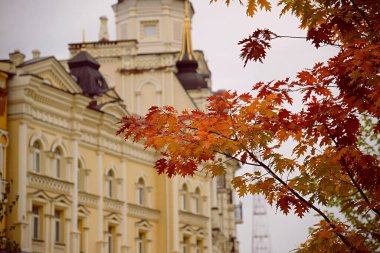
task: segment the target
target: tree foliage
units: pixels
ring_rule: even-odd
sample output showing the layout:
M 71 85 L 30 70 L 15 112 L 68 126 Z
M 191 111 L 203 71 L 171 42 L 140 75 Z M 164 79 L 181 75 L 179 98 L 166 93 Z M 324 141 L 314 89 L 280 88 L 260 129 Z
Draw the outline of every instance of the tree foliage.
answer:
M 252 167 L 252 172 L 234 178 L 232 183 L 241 196 L 248 194 L 263 194 L 269 203 L 287 214 L 292 211 L 300 217 L 311 210 L 321 216 L 321 221 L 312 228 L 309 238 L 298 248 L 299 252 L 340 252 L 374 252 L 380 250 L 380 184 L 379 161 L 380 143 L 379 139 L 380 123 L 380 5 L 372 0 L 280 0 L 278 4 L 282 7 L 282 14 L 289 12 L 300 19 L 300 28 L 307 31 L 306 39 L 317 48 L 323 45 L 333 46 L 339 49 L 338 53 L 325 62 L 315 64 L 314 68 L 302 70 L 295 77 L 266 83 L 261 82 L 254 85 L 251 93 L 238 94 L 233 91 L 222 92 L 208 98 L 208 112 L 190 111 L 177 112 L 173 107 L 152 107 L 144 118 L 132 117 L 123 118 L 118 133 L 137 142 L 144 142 L 146 147 L 162 152 L 162 157 L 155 164 L 158 173 L 165 173 L 169 176 L 180 175 L 192 175 L 201 167 L 214 176 L 225 172 L 224 162 L 230 158 Z M 248 38 L 240 41 L 241 57 L 245 65 L 250 61 L 263 61 L 272 40 L 284 37 L 266 29 L 255 30 Z M 266 0 L 246 0 L 247 14 L 252 16 L 258 9 L 271 10 L 270 2 Z M 303 99 L 293 106 L 294 93 L 300 94 Z M 280 150 L 285 148 L 292 149 L 291 155 L 286 156 Z

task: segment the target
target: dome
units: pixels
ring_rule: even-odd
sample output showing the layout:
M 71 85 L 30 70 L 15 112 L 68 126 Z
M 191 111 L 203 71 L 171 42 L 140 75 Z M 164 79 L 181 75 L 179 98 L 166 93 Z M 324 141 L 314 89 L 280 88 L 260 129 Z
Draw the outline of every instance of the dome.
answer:
M 208 85 L 206 81 L 204 76 L 198 73 L 197 72 L 198 64 L 196 60 L 186 60 L 188 59 L 184 60 L 177 61 L 176 66 L 178 70 L 177 74 L 176 75 L 178 79 L 184 88 L 186 90 L 197 89 L 208 88 Z

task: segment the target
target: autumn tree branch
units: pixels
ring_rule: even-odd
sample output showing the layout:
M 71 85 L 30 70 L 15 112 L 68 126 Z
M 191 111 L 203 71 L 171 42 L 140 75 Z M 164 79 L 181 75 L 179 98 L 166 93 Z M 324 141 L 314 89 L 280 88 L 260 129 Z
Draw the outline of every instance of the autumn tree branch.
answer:
M 343 168 L 349 177 L 351 181 L 354 186 L 358 191 L 367 204 L 369 209 L 371 210 L 379 216 L 380 216 L 380 211 L 373 207 L 372 206 L 371 202 L 364 192 L 359 184 L 355 179 L 354 176 L 349 168 L 347 163 L 344 158 L 341 158 L 341 163 L 343 166 Z M 337 141 L 335 139 L 330 130 L 326 124 L 327 123 L 323 123 L 323 125 L 325 128 L 330 138 L 339 150 L 341 149 L 341 147 Z
M 250 150 L 246 149 L 243 144 L 243 146 L 246 152 L 250 155 L 251 159 L 252 159 L 258 163 L 263 168 L 276 180 L 282 185 L 297 198 L 307 205 L 307 206 L 315 211 L 320 215 L 323 217 L 323 218 L 329 225 L 333 230 L 334 233 L 341 239 L 344 244 L 354 252 L 357 252 L 357 249 L 348 241 L 346 237 L 339 232 L 338 233 L 337 228 L 335 224 L 328 218 L 326 214 L 309 201 L 307 200 L 291 187 L 284 181 L 269 167 L 264 163 L 260 161 L 257 158 Z

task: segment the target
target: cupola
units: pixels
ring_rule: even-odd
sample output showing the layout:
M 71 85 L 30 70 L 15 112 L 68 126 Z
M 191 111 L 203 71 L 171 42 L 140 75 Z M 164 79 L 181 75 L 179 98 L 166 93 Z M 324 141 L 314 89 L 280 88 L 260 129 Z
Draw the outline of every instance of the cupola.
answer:
M 182 40 L 182 45 L 180 53 L 179 59 L 176 64 L 177 69 L 178 71 L 176 75 L 182 85 L 186 90 L 197 89 L 208 88 L 207 83 L 203 75 L 202 75 L 197 72 L 198 64 L 195 59 L 194 54 L 192 49 L 191 32 L 191 24 L 189 16 L 189 5 L 188 0 L 185 0 L 185 16 L 183 29 Z
M 68 61 L 68 65 L 71 73 L 76 78 L 76 82 L 79 84 L 82 89 L 84 94 L 91 97 L 102 94 L 108 91 L 109 88 L 103 76 L 99 70 L 100 64 L 86 51 L 84 47 L 82 47 L 82 50 L 76 55 Z

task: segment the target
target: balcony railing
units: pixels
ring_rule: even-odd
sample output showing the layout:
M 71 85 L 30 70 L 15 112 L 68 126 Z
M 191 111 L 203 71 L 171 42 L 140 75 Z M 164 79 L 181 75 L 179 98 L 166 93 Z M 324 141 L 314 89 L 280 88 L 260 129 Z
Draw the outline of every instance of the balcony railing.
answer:
M 36 174 L 29 171 L 28 176 L 28 185 L 40 189 L 45 189 L 50 191 L 67 195 L 71 195 L 73 186 L 73 184 L 69 182 L 58 179 L 57 179 L 43 175 Z

